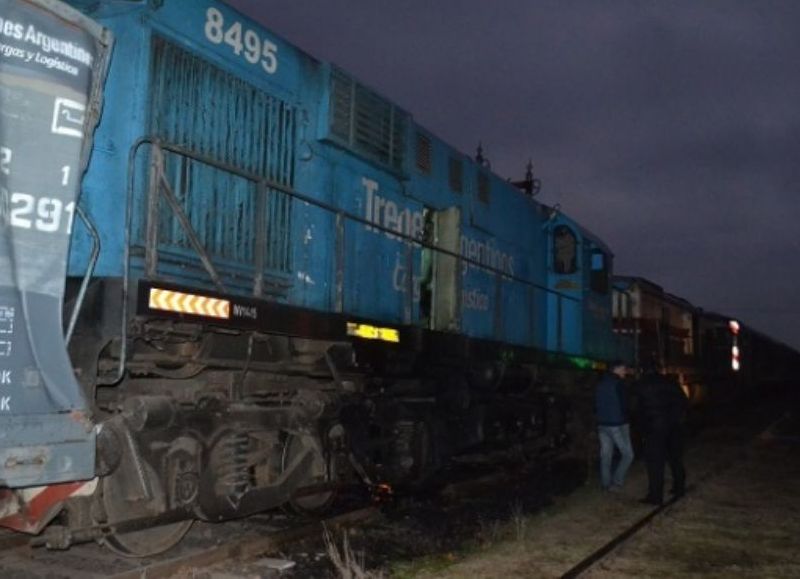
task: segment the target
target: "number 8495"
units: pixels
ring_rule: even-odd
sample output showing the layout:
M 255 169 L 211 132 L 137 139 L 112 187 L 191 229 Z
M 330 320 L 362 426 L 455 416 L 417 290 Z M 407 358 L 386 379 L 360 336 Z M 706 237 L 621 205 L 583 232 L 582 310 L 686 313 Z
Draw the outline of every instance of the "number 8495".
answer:
M 205 37 L 214 44 L 220 44 L 224 43 L 231 47 L 235 55 L 243 57 L 247 62 L 254 65 L 260 63 L 263 69 L 269 74 L 273 74 L 277 71 L 278 65 L 277 53 L 278 49 L 275 44 L 266 39 L 262 39 L 258 33 L 251 29 L 244 29 L 240 21 L 234 21 L 227 29 L 223 14 L 217 8 L 211 7 L 206 10 Z

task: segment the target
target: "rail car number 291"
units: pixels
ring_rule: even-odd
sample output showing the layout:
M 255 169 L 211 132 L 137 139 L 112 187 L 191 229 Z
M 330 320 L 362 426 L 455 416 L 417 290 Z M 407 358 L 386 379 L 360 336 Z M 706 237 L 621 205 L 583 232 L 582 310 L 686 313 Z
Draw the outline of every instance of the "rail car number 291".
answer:
M 257 32 L 251 29 L 244 29 L 241 22 L 235 21 L 227 27 L 222 11 L 210 6 L 206 12 L 205 35 L 210 42 L 218 45 L 224 43 L 230 46 L 235 55 L 243 58 L 252 65 L 260 64 L 267 73 L 274 74 L 278 69 L 277 46 L 266 38 L 262 38 Z
M 23 229 L 32 229 L 46 233 L 54 233 L 60 231 L 69 235 L 71 232 L 75 209 L 75 202 L 70 202 L 66 204 L 60 199 L 52 197 L 40 197 L 28 193 L 18 192 L 8 192 L 4 187 L 0 187 L 0 219 L 12 226 Z M 11 176 L 11 163 L 13 156 L 13 150 L 7 147 L 0 147 L 0 174 Z M 61 168 L 61 186 L 68 186 L 72 168 L 68 164 Z

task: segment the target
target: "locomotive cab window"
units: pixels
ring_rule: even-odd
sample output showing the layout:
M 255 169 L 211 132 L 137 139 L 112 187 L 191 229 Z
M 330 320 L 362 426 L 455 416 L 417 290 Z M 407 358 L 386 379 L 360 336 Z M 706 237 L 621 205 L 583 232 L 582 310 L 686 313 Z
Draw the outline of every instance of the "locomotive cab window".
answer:
M 574 274 L 577 270 L 577 238 L 571 229 L 564 225 L 560 225 L 554 228 L 553 235 L 553 268 L 556 274 Z
M 594 250 L 591 255 L 590 287 L 592 291 L 601 294 L 607 294 L 609 290 L 609 275 L 608 258 L 605 253 L 599 250 Z

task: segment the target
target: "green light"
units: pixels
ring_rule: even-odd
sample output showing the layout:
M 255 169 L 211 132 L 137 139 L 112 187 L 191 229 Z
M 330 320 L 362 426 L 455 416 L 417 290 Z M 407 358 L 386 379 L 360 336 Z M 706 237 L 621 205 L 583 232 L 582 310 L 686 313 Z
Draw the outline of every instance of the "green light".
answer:
M 581 369 L 588 370 L 594 369 L 596 363 L 592 360 L 587 358 L 575 356 L 568 356 L 567 359 L 576 367 Z

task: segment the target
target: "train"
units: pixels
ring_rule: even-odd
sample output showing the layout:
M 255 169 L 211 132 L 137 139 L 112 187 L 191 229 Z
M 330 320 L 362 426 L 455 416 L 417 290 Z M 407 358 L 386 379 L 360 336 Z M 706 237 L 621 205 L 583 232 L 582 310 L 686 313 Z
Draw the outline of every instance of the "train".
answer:
M 649 366 L 655 365 L 679 381 L 693 408 L 716 407 L 739 403 L 756 388 L 764 390 L 778 388 L 793 376 L 800 358 L 794 348 L 765 334 L 736 318 L 708 310 L 693 304 L 685 298 L 672 294 L 656 283 L 643 277 L 614 275 L 612 282 L 613 286 L 612 310 L 614 331 L 621 341 L 620 356 L 633 370 L 635 374 L 640 374 Z
M 529 167 L 524 179 L 513 183 L 493 173 L 482 155 L 466 156 L 416 122 L 411 114 L 332 63 L 317 59 L 218 0 L 14 0 L 0 2 L 2 192 L 0 306 L 0 526 L 41 536 L 52 549 L 95 540 L 126 556 L 149 556 L 177 545 L 195 519 L 217 522 L 281 507 L 313 515 L 327 509 L 344 483 L 414 487 L 425 484 L 455 455 L 469 450 L 520 445 L 532 453 L 558 451 L 581 439 L 589 387 L 610 361 L 639 349 L 618 305 L 633 294 L 613 272 L 613 252 L 600 238 L 559 209 L 536 200 L 537 183 Z M 705 336 L 719 330 L 706 316 Z

